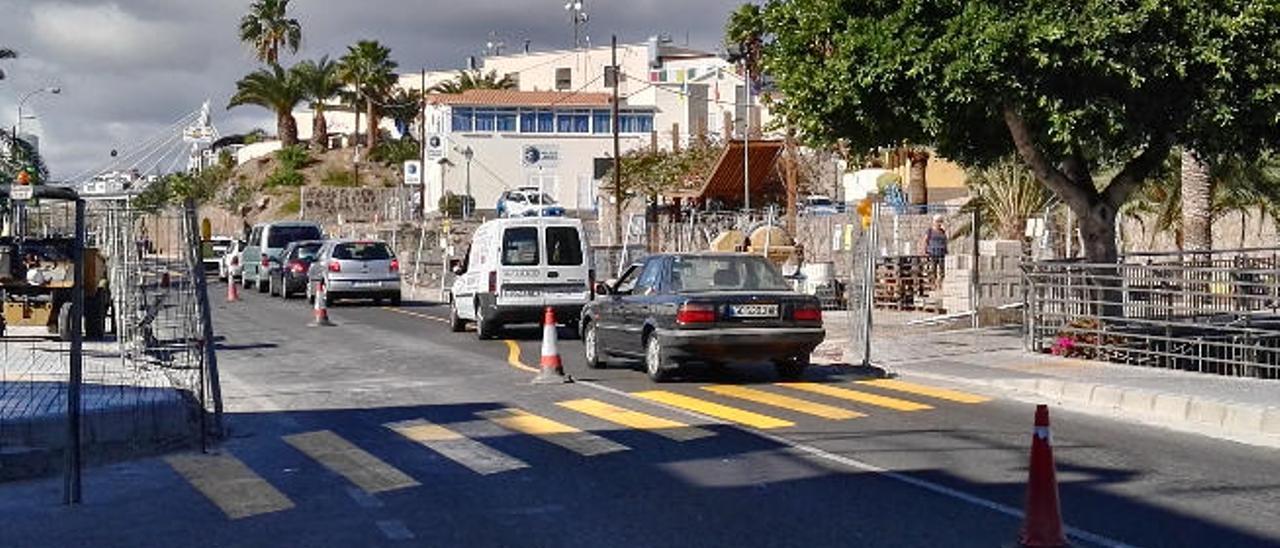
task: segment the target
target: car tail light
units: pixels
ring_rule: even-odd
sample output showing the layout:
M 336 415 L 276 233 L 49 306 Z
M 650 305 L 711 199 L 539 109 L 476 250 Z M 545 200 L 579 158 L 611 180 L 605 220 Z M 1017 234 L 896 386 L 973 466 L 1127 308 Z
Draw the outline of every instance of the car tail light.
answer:
M 300 261 L 296 260 L 292 260 L 288 262 L 289 270 L 295 273 L 301 273 L 305 272 L 306 268 L 304 264 Z
M 390 263 L 390 271 L 397 274 L 400 270 L 400 264 L 398 259 L 392 259 Z
M 331 272 L 341 272 L 341 265 L 337 260 L 333 260 L 328 263 L 328 270 Z
M 490 294 L 497 294 L 497 271 L 490 271 L 488 279 L 488 289 Z
M 263 255 L 261 258 L 260 262 L 260 266 L 264 268 L 269 268 L 270 264 L 270 260 L 269 256 Z
M 676 319 L 677 323 L 683 325 L 703 323 L 713 323 L 716 319 L 716 313 L 714 305 L 700 304 L 694 304 L 686 303 L 679 308 L 677 312 Z
M 794 320 L 799 321 L 822 321 L 822 312 L 820 308 L 812 305 L 806 305 L 795 309 L 793 316 Z
M 237 256 L 233 256 L 231 259 L 231 265 L 234 266 L 238 266 L 240 263 L 240 258 Z

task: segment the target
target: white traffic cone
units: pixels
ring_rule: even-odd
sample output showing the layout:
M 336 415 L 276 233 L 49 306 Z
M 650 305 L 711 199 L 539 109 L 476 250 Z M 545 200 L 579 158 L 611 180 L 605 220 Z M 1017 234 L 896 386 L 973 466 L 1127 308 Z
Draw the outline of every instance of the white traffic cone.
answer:
M 556 384 L 572 382 L 572 378 L 565 375 L 557 346 L 558 339 L 555 315 L 552 307 L 546 307 L 544 318 L 544 334 L 542 344 L 540 363 L 540 371 L 533 381 L 534 384 Z
M 327 312 L 326 296 L 327 290 L 323 281 L 318 284 L 314 299 L 314 320 L 308 325 L 313 327 L 328 326 L 335 326 L 329 319 Z

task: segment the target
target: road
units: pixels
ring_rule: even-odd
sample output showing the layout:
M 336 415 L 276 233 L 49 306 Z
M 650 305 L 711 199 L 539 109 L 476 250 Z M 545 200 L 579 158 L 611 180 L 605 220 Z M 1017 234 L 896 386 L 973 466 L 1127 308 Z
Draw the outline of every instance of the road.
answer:
M 0 486 L 0 546 L 992 546 L 1012 544 L 1020 526 L 1032 415 L 1031 406 L 907 376 L 889 384 L 848 365 L 814 367 L 801 385 L 778 384 L 768 365 L 737 367 L 657 385 L 623 363 L 603 370 L 585 369 L 577 340 L 559 342 L 567 371 L 579 382 L 552 386 L 530 384 L 540 345 L 537 327 L 509 330 L 509 340 L 477 341 L 473 333 L 449 333 L 444 307 L 412 302 L 398 308 L 339 306 L 330 311 L 337 328 L 309 328 L 306 304 L 250 294 L 239 304 L 218 303 L 215 310 L 230 438 L 209 454 L 183 453 L 93 469 L 87 474 L 83 507 L 58 507 L 60 483 L 51 480 Z M 1274 475 L 1280 452 L 1055 410 L 1053 432 L 1064 514 L 1076 545 L 1280 546 L 1280 484 Z

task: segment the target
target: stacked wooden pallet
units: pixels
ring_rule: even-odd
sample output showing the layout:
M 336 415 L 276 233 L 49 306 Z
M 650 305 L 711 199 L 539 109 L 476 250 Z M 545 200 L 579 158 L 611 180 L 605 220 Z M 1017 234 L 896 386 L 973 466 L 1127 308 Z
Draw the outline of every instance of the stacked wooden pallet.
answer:
M 902 310 L 914 310 L 926 304 L 926 298 L 934 287 L 936 279 L 934 272 L 926 257 L 916 256 L 882 257 L 877 264 L 876 272 L 875 305 L 879 308 Z

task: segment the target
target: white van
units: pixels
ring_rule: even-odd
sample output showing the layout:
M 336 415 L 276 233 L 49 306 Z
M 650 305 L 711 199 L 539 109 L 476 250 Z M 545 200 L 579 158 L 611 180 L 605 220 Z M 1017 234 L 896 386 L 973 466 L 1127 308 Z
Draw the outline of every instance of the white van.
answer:
M 474 234 L 464 259 L 453 268 L 457 276 L 452 287 L 450 314 L 451 326 L 454 331 L 462 331 L 467 321 L 475 322 L 479 339 L 493 338 L 505 324 L 542 322 L 545 307 L 553 307 L 558 321 L 572 326 L 577 324 L 581 310 L 591 299 L 594 280 L 588 246 L 580 219 L 560 217 L 529 217 L 492 220 L 481 225 Z

